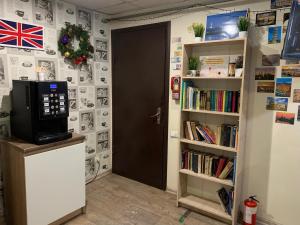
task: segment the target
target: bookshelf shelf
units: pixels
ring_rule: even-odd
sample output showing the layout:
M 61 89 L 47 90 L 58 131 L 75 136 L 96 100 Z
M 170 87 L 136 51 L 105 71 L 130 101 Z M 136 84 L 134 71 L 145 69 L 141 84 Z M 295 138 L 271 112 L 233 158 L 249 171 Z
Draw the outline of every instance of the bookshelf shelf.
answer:
M 196 173 L 190 170 L 186 169 L 181 169 L 179 172 L 183 174 L 184 174 L 195 177 L 212 182 L 222 184 L 227 186 L 232 187 L 234 186 L 232 181 L 227 179 L 221 179 L 214 177 L 203 174 Z
M 247 88 L 249 84 L 249 59 L 251 55 L 250 48 L 246 38 L 241 39 L 232 39 L 213 41 L 207 41 L 196 43 L 187 43 L 183 44 L 183 53 L 181 77 L 182 79 L 180 121 L 181 126 L 180 130 L 181 136 L 180 141 L 181 151 L 179 151 L 177 205 L 223 220 L 233 225 L 237 225 L 238 214 L 242 195 L 241 189 L 242 185 L 244 153 L 244 146 L 246 135 Z M 231 59 L 242 58 L 243 65 L 239 68 L 243 69 L 242 77 L 218 77 L 212 73 L 213 77 L 187 77 L 189 57 L 198 57 L 203 59 L 214 56 L 227 60 L 225 56 L 228 56 L 228 65 Z M 199 162 L 199 155 L 204 156 L 206 164 L 205 169 L 215 169 L 215 163 L 220 163 L 219 158 L 227 158 L 226 167 L 231 161 L 234 166 L 233 174 L 235 182 L 227 179 L 221 179 L 203 174 L 196 173 L 189 169 L 193 168 L 193 163 Z M 232 200 L 232 216 L 226 213 L 218 200 L 219 198 L 218 191 L 223 190 L 228 193 L 228 197 L 235 196 Z M 209 142 L 215 136 L 222 144 L 234 146 L 237 142 L 236 148 L 213 144 L 209 144 L 203 141 L 193 141 L 199 139 L 198 135 Z M 201 107 L 207 109 L 218 110 L 220 111 L 199 110 L 191 109 Z M 220 64 L 222 71 L 229 69 L 225 64 Z M 236 111 L 237 108 L 240 113 L 228 112 L 219 112 L 224 110 L 229 111 Z M 192 152 L 192 156 L 185 153 Z
M 183 76 L 182 79 L 185 80 L 242 80 L 242 77 L 193 77 Z
M 193 195 L 184 195 L 184 196 L 178 199 L 178 203 L 183 206 L 186 206 L 195 210 L 204 212 L 218 217 L 224 219 L 228 221 L 232 221 L 232 217 L 224 211 L 222 207 L 219 203 L 209 200 L 202 198 L 197 197 Z
M 232 116 L 239 117 L 240 115 L 239 113 L 223 112 L 216 111 L 202 110 L 186 109 L 182 109 L 183 112 L 188 112 L 199 113 L 212 114 L 221 115 Z
M 231 45 L 244 45 L 244 43 L 248 40 L 245 38 L 237 38 L 233 39 L 219 40 L 212 41 L 194 42 L 189 43 L 185 43 L 185 47 L 208 47 L 217 46 L 224 45 L 222 46 Z
M 213 144 L 209 144 L 204 142 L 196 141 L 185 139 L 184 138 L 180 140 L 181 142 L 182 143 L 183 143 L 199 146 L 210 148 L 216 149 L 224 151 L 237 153 L 237 150 L 234 148 L 224 146 Z

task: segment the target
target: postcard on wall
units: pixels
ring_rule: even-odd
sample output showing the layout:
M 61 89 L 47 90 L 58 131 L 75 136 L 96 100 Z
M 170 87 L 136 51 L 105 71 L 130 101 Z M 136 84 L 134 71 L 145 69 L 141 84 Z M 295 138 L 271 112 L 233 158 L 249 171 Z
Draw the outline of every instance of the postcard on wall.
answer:
M 89 61 L 88 63 L 83 65 L 80 67 L 78 72 L 79 76 L 79 85 L 90 85 L 94 84 L 93 66 L 93 62 Z
M 109 107 L 109 91 L 108 86 L 102 86 L 100 87 L 96 87 L 96 108 L 105 108 Z
M 79 108 L 80 110 L 89 109 L 94 109 L 95 107 L 95 87 L 93 86 L 86 86 L 84 87 L 78 87 L 78 92 L 79 92 L 78 96 L 79 102 Z
M 274 67 L 264 67 L 260 68 L 256 68 L 255 71 L 255 80 L 274 80 L 276 71 L 276 68 Z
M 290 13 L 284 13 L 283 18 L 283 33 L 286 33 L 287 31 L 288 22 L 290 17 Z
M 271 0 L 271 9 L 277 9 L 282 8 L 289 7 L 291 6 L 292 0 Z
M 80 111 L 79 114 L 80 121 L 79 125 L 80 129 L 80 132 L 84 133 L 93 132 L 95 131 L 95 111 L 93 110 L 89 110 L 85 111 Z
M 105 130 L 103 131 L 97 132 L 96 136 L 97 140 L 97 151 L 98 153 L 109 150 L 109 130 Z
M 68 123 L 68 131 L 70 132 L 79 133 L 79 112 L 69 112 Z
M 45 80 L 59 80 L 57 65 L 57 60 L 56 59 L 48 58 L 36 58 L 36 65 L 44 72 L 45 76 Z
M 293 102 L 298 103 L 300 103 L 300 89 L 294 89 L 293 96 Z
M 276 78 L 276 89 L 275 96 L 280 97 L 290 97 L 291 95 L 291 90 L 292 78 Z
M 264 26 L 275 25 L 276 23 L 276 11 L 269 11 L 271 12 L 257 13 L 256 16 L 256 26 Z
M 7 65 L 7 59 L 6 55 L 2 54 L 0 54 L 0 88 L 8 88 L 9 86 L 9 81 Z
M 12 55 L 8 55 L 8 59 L 9 71 L 11 79 L 12 80 L 36 80 L 37 78 L 37 76 L 35 70 L 35 60 L 33 56 L 28 56 Z
M 108 25 L 103 15 L 99 13 L 94 13 L 94 31 L 94 36 L 97 37 L 104 38 L 108 38 L 109 34 L 108 27 Z
M 51 0 L 33 0 L 33 19 L 34 23 L 35 23 L 46 26 L 51 28 L 55 28 L 56 26 L 56 17 L 55 19 L 56 11 L 55 2 Z
M 181 57 L 172 57 L 171 59 L 171 63 L 181 63 Z
M 228 75 L 229 56 L 200 56 L 200 66 L 201 64 L 200 76 L 205 77 L 227 77 Z
M 109 119 L 110 119 L 109 116 L 109 109 L 98 109 L 100 110 L 96 110 L 96 128 L 97 130 L 101 130 L 109 128 L 109 122 L 110 124 Z
M 268 30 L 268 44 L 276 44 L 281 43 L 282 35 L 282 27 L 280 26 L 275 26 L 273 27 L 269 27 Z
M 87 134 L 85 135 L 86 139 L 85 144 L 86 144 L 85 148 L 86 158 L 87 159 L 94 157 L 95 157 L 96 153 L 96 133 L 90 133 L 92 134 Z
M 63 27 L 65 27 L 65 23 L 76 24 L 76 8 L 74 4 L 67 3 L 62 1 L 56 1 L 57 17 L 57 28 L 59 29 Z
M 278 123 L 293 125 L 294 125 L 295 115 L 295 113 L 280 112 L 276 112 L 276 117 L 275 122 Z
M 275 83 L 274 81 L 258 81 L 257 84 L 257 92 L 260 93 L 274 93 Z
M 106 39 L 101 39 L 97 38 L 99 39 L 95 39 L 94 48 L 95 46 L 95 55 L 94 53 L 95 61 L 98 62 L 107 62 L 108 60 L 108 40 Z
M 298 121 L 300 121 L 300 104 L 298 107 L 297 120 Z
M 82 26 L 83 29 L 91 33 L 92 31 L 92 11 L 86 9 L 78 8 L 77 9 L 77 24 Z
M 262 55 L 262 65 L 265 66 L 280 66 L 280 56 L 281 58 L 280 54 L 274 54 L 270 55 Z
M 288 98 L 281 98 L 267 97 L 267 102 L 266 109 L 269 110 L 270 110 L 287 111 L 288 103 Z
M 75 111 L 79 109 L 78 104 L 78 91 L 77 87 L 69 87 L 68 90 L 68 95 L 69 107 L 69 111 Z
M 42 57 L 50 57 L 54 58 L 57 57 L 58 52 L 57 35 L 57 30 L 55 29 L 45 28 L 44 31 L 44 46 L 45 50 L 43 51 L 34 51 L 35 56 Z
M 3 12 L 6 18 L 9 18 L 14 20 L 15 21 L 23 22 L 26 21 L 32 21 L 32 1 L 24 0 L 25 1 L 15 0 L 7 0 L 5 1 L 4 2 L 4 12 Z M 0 14 L 0 15 L 4 15 L 2 14 Z
M 299 60 L 295 59 L 286 59 L 285 61 L 286 65 L 295 64 L 299 64 L 300 62 Z
M 288 66 L 282 66 L 282 77 L 300 77 L 300 65 L 290 65 Z

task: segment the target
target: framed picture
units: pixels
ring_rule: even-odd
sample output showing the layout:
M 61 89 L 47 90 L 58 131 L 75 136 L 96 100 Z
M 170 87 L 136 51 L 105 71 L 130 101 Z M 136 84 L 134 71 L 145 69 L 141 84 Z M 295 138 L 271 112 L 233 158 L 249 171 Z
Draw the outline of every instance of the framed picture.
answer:
M 271 9 L 275 9 L 289 7 L 291 6 L 292 0 L 271 0 Z
M 268 30 L 268 44 L 276 44 L 281 43 L 282 35 L 282 27 L 280 26 L 275 26 L 273 27 L 269 27 Z
M 207 16 L 206 31 L 205 40 L 208 41 L 215 40 L 230 39 L 237 38 L 238 36 L 239 31 L 237 26 L 237 22 L 240 17 L 246 17 L 248 13 L 245 9 L 244 11 L 235 11 L 235 12 L 219 14 Z
M 257 13 L 256 16 L 256 26 L 264 26 L 275 25 L 276 23 L 276 11 L 271 11 L 269 12 L 261 13 Z

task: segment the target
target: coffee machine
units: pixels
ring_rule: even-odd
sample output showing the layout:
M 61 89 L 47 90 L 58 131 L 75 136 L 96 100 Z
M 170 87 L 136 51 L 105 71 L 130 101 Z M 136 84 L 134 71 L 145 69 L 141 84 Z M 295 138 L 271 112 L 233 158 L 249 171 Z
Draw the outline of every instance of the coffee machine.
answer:
M 68 118 L 69 114 L 68 99 L 68 90 L 66 81 L 35 81 L 13 80 L 12 99 L 12 110 L 11 119 L 12 135 L 18 138 L 23 139 L 29 142 L 37 144 L 44 144 L 66 139 L 72 136 L 68 131 Z

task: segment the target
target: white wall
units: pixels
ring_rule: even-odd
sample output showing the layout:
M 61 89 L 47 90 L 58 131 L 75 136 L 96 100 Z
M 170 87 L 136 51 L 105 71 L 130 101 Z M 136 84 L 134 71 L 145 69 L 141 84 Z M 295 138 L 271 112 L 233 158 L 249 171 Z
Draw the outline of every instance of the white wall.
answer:
M 278 124 L 274 123 L 275 117 L 275 112 L 265 110 L 266 104 L 266 97 L 272 95 L 255 93 L 256 83 L 254 79 L 254 68 L 261 66 L 261 54 L 279 54 L 282 48 L 282 44 L 276 45 L 267 45 L 267 26 L 259 29 L 255 28 L 251 30 L 250 35 L 253 48 L 252 57 L 250 62 L 252 70 L 251 77 L 248 107 L 248 120 L 247 135 L 243 185 L 243 195 L 245 198 L 250 195 L 255 194 L 261 202 L 258 215 L 261 222 L 268 224 L 297 225 L 297 215 L 300 211 L 299 197 L 300 183 L 297 174 L 300 168 L 299 160 L 300 156 L 298 137 L 300 129 L 300 123 L 296 121 L 294 126 Z M 193 34 L 188 32 L 187 27 L 194 22 L 201 22 L 205 24 L 207 14 L 222 13 L 217 10 L 199 10 L 198 11 L 169 17 L 130 22 L 120 22 L 122 21 L 111 22 L 112 29 L 134 26 L 165 21 L 171 21 L 171 37 L 182 37 L 183 42 L 188 42 L 193 41 Z M 180 127 L 179 121 L 180 115 L 180 109 L 179 104 L 173 101 L 170 93 L 169 114 L 168 165 L 167 184 L 167 189 L 177 191 L 177 180 L 178 158 L 180 146 L 178 138 L 170 138 L 170 131 L 179 131 Z M 245 1 L 244 3 L 227 5 L 227 9 L 233 9 L 270 10 L 270 1 Z M 289 112 L 297 113 L 298 105 L 293 103 L 290 97 L 288 109 Z M 277 11 L 277 25 L 282 25 L 283 11 Z M 293 84 L 293 88 L 300 88 L 300 81 L 294 79 Z M 180 72 L 170 70 L 170 76 L 180 74 Z M 255 14 L 251 13 L 251 21 L 255 23 Z M 175 49 L 171 47 L 171 58 Z M 279 67 L 277 76 L 280 76 Z M 286 63 L 282 60 L 281 65 Z

